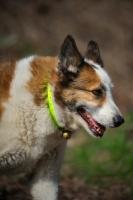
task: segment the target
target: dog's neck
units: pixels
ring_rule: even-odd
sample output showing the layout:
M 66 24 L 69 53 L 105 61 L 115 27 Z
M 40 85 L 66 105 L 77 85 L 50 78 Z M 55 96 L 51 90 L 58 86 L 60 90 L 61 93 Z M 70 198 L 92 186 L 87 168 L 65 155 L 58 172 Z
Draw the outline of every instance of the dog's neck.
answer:
M 71 137 L 71 131 L 65 129 L 65 127 L 62 127 L 59 123 L 56 117 L 55 110 L 54 109 L 54 105 L 52 101 L 52 93 L 50 84 L 48 84 L 47 89 L 47 94 L 48 98 L 47 96 L 48 100 L 48 105 L 50 113 L 54 121 L 57 126 L 62 132 L 62 137 L 66 139 L 70 139 Z

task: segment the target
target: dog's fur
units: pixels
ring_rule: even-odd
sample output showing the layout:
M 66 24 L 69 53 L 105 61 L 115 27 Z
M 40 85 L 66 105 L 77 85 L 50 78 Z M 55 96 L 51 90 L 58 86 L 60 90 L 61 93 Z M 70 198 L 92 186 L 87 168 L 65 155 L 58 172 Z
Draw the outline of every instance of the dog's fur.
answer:
M 92 135 L 96 137 L 101 137 L 106 127 L 116 127 L 122 124 L 124 121 L 120 112 L 113 100 L 111 93 L 112 83 L 107 73 L 105 72 L 97 43 L 95 41 L 91 40 L 88 45 L 84 57 L 80 54 L 73 38 L 69 34 L 64 41 L 58 57 L 48 57 L 32 56 L 18 61 L 4 63 L 0 64 L 0 169 L 1 173 L 17 173 L 22 172 L 28 175 L 29 179 L 30 190 L 34 200 L 56 200 L 58 197 L 58 179 L 60 168 L 66 145 L 66 141 L 62 136 L 62 131 L 58 128 L 51 115 L 49 110 L 47 96 L 47 85 L 50 84 L 53 97 L 52 101 L 53 101 L 56 117 L 60 125 L 73 132 L 82 126 Z

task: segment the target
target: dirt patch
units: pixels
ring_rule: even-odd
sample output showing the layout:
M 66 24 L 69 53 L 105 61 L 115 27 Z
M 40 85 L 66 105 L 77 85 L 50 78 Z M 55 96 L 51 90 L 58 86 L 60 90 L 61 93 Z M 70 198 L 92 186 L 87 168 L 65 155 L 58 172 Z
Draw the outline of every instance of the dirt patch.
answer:
M 88 200 L 110 200 L 114 199 L 121 200 L 133 200 L 133 191 L 132 189 L 133 185 L 133 181 L 129 180 L 125 180 L 108 178 L 100 180 L 94 181 L 93 180 L 93 184 L 91 183 L 86 183 L 82 180 L 72 176 L 68 176 L 61 179 L 60 185 L 59 200 Z M 26 181 L 10 179 L 3 175 L 0 179 L 0 200 L 30 200 L 32 199 L 26 186 Z
M 0 200 L 31 200 L 31 197 L 28 190 L 26 186 L 26 182 L 17 180 L 13 180 L 13 177 L 12 179 L 5 176 L 1 176 L 0 179 Z
M 132 185 L 131 180 L 125 180 L 108 178 L 100 180 L 95 181 L 95 185 L 94 183 L 92 184 L 90 183 L 88 184 L 84 182 L 83 181 L 73 177 L 66 177 L 61 181 L 60 198 L 60 199 L 67 200 L 81 200 L 79 199 L 86 200 L 110 200 L 114 199 L 121 200 L 132 200 L 133 198 L 132 193 L 133 193 L 131 185 Z

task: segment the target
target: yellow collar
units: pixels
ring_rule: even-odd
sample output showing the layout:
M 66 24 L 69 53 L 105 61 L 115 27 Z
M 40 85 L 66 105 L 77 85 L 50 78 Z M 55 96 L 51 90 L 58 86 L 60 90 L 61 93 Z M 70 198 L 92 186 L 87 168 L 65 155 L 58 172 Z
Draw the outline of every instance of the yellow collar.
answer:
M 68 139 L 72 138 L 71 137 L 71 132 L 67 130 L 65 130 L 65 128 L 61 126 L 60 125 L 58 122 L 58 121 L 55 114 L 54 106 L 52 100 L 52 93 L 50 84 L 48 84 L 48 86 L 47 90 L 48 94 L 47 93 L 48 97 L 48 105 L 50 113 L 55 123 L 58 127 L 61 131 L 62 129 L 62 134 L 63 138 Z

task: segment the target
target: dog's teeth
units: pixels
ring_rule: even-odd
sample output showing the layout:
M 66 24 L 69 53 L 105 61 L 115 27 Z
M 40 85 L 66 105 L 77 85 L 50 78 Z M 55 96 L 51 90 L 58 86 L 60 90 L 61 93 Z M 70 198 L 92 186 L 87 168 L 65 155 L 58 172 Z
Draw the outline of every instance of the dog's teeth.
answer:
M 101 133 L 101 132 L 100 128 L 96 128 L 96 130 L 100 135 Z
M 87 114 L 87 118 L 90 118 L 90 116 L 91 115 Z

